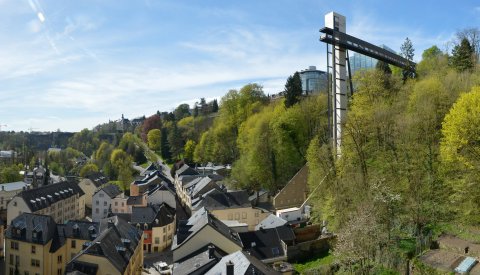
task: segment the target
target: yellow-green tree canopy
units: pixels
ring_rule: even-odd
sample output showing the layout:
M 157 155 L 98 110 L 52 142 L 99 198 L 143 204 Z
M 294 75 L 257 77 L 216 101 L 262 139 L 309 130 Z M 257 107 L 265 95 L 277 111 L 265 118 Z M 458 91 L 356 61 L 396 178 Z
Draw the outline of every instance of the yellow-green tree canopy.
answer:
M 92 172 L 97 172 L 99 171 L 98 166 L 92 163 L 87 163 L 89 164 L 84 165 L 80 171 L 80 173 L 79 173 L 81 177 L 85 177 L 87 175 Z
M 156 151 L 160 150 L 161 136 L 161 130 L 157 129 L 152 129 L 154 130 L 150 130 L 147 135 L 148 144 L 149 148 Z
M 463 165 L 467 168 L 479 167 L 480 161 L 480 87 L 473 87 L 471 92 L 461 95 L 450 111 L 445 117 L 442 127 L 441 156 L 443 161 L 449 163 L 454 163 Z

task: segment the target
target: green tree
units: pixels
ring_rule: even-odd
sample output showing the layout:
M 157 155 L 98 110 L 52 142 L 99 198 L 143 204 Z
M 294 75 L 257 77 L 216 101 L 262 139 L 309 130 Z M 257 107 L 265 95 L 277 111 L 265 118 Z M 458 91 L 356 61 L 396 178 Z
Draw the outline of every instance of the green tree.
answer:
M 79 132 L 74 134 L 74 136 L 69 139 L 69 146 L 83 153 L 87 156 L 91 156 L 92 155 L 99 144 L 99 140 L 93 132 L 87 129 L 83 129 L 83 130 Z
M 467 39 L 463 37 L 460 44 L 455 46 L 452 51 L 451 62 L 451 66 L 460 72 L 473 70 L 474 64 L 474 50 Z
M 404 82 L 407 78 L 414 78 L 415 76 L 414 70 L 415 70 L 413 63 L 414 51 L 413 45 L 410 39 L 407 37 L 404 42 L 401 46 L 400 51 L 401 49 L 401 55 L 409 61 L 409 65 L 410 69 L 404 69 L 402 72 Z
M 80 173 L 79 172 L 80 177 L 84 177 L 88 175 L 89 173 L 93 172 L 97 172 L 99 171 L 98 166 L 92 163 L 88 163 L 81 168 Z
M 109 161 L 109 159 L 114 148 L 108 143 L 104 141 L 104 142 L 101 143 L 98 149 L 95 154 L 95 160 L 98 167 L 103 167 L 104 164 Z
M 161 130 L 159 129 L 153 129 L 149 131 L 147 136 L 148 144 L 149 148 L 155 151 L 156 151 L 160 150 L 161 140 Z
M 480 224 L 480 192 L 478 186 L 480 183 L 480 145 L 479 141 L 480 133 L 480 87 L 474 87 L 471 92 L 461 95 L 445 117 L 442 127 L 442 140 L 440 144 L 440 152 L 443 166 L 448 176 L 450 185 L 454 191 L 450 198 L 451 205 L 455 206 L 453 210 L 459 213 L 463 220 L 469 223 L 477 225 Z
M 22 180 L 22 176 L 20 174 L 20 168 L 16 165 L 12 165 L 8 166 L 0 167 L 0 179 L 1 183 L 8 183 L 12 182 L 21 181 Z
M 177 158 L 178 159 L 183 152 L 183 148 L 184 146 L 182 137 L 179 129 L 176 122 L 173 122 L 171 127 L 168 132 L 168 142 L 172 156 Z
M 219 107 L 218 104 L 217 99 L 214 99 L 212 103 L 212 112 L 214 113 L 218 112 Z
M 285 99 L 285 107 L 289 108 L 295 104 L 300 101 L 300 98 L 302 94 L 302 84 L 299 72 L 295 72 L 293 76 L 289 76 L 285 85 L 284 93 Z
M 376 65 L 376 69 L 386 74 L 391 75 L 392 73 L 392 71 L 389 65 L 385 62 L 379 60 Z
M 180 104 L 174 111 L 175 118 L 177 121 L 189 116 L 190 116 L 190 106 L 187 104 Z
M 188 163 L 192 163 L 194 159 L 194 155 L 196 144 L 196 142 L 192 140 L 187 140 L 184 147 L 184 158 Z
M 169 161 L 170 161 L 172 157 L 171 155 L 170 146 L 168 140 L 168 131 L 166 127 L 162 128 L 161 130 L 160 149 L 160 153 L 163 159 Z

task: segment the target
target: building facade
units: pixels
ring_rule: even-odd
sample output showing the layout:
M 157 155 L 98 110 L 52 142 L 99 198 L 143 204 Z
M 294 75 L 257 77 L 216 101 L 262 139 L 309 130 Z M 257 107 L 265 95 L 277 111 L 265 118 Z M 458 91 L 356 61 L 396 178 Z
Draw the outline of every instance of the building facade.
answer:
M 316 66 L 309 66 L 309 68 L 301 71 L 300 76 L 302 84 L 302 90 L 305 95 L 322 92 L 326 92 L 328 83 L 327 74 L 326 72 L 322 71 L 316 69 Z
M 86 175 L 86 177 L 80 180 L 79 184 L 78 184 L 85 194 L 85 205 L 90 208 L 92 208 L 92 198 L 95 192 L 102 188 L 103 187 L 108 183 L 108 179 L 107 178 L 103 173 L 97 172 L 93 172 Z
M 99 221 L 102 219 L 107 217 L 109 211 L 112 207 L 112 201 L 117 198 L 117 204 L 123 201 L 125 196 L 118 186 L 114 184 L 112 184 L 104 187 L 95 192 L 92 198 L 92 221 Z M 126 206 L 126 200 L 125 203 Z
M 351 74 L 354 75 L 354 73 L 362 69 L 371 69 L 375 68 L 378 61 L 377 59 L 358 53 L 354 53 L 350 58 L 350 62 Z M 380 47 L 391 52 L 396 54 L 396 52 L 387 46 L 385 45 L 381 45 Z
M 175 209 L 165 204 L 159 205 L 150 205 L 143 207 L 132 207 L 131 224 L 142 230 L 143 230 L 143 249 L 145 253 L 160 252 L 170 247 L 175 233 Z
M 83 191 L 76 183 L 70 182 L 62 182 L 60 183 L 47 185 L 33 189 L 25 190 L 17 194 L 7 205 L 7 224 L 10 224 L 12 220 L 23 213 L 33 213 L 51 216 L 57 223 L 63 223 L 69 220 L 83 219 L 85 215 L 85 196 Z
M 65 224 L 56 224 L 53 218 L 49 216 L 26 213 L 24 213 L 12 221 L 5 234 L 5 244 L 6 250 L 5 259 L 5 274 L 55 274 L 59 275 L 64 274 L 66 264 L 80 251 L 85 243 L 94 240 L 98 233 L 98 224 L 89 222 L 75 221 L 71 221 Z

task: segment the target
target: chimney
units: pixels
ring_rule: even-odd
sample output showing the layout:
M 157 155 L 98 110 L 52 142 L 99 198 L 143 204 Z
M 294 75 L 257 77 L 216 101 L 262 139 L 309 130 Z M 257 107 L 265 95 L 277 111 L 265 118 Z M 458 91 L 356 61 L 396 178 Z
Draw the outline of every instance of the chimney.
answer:
M 209 259 L 213 259 L 214 258 L 214 254 L 215 248 L 213 245 L 209 245 L 211 246 L 208 246 L 208 251 Z
M 227 262 L 226 263 L 226 275 L 234 275 L 234 264 L 231 260 Z

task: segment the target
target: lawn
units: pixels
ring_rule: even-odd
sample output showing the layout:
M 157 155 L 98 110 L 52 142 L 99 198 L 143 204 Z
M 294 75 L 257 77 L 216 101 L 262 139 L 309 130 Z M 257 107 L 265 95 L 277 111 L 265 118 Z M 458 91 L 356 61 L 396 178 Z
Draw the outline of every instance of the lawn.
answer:
M 317 269 L 328 266 L 333 263 L 334 259 L 334 256 L 328 252 L 327 253 L 320 255 L 320 257 L 315 259 L 311 259 L 308 261 L 294 264 L 294 269 L 301 274 L 305 274 L 307 271 Z

